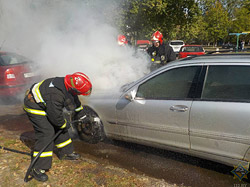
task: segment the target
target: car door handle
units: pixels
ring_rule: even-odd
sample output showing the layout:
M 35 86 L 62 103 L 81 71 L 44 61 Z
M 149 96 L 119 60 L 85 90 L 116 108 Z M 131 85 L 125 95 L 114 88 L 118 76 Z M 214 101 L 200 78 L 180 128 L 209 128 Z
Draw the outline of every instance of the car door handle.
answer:
M 171 106 L 170 109 L 171 111 L 178 112 L 186 112 L 188 109 L 188 107 L 184 105 L 173 105 L 175 106 Z

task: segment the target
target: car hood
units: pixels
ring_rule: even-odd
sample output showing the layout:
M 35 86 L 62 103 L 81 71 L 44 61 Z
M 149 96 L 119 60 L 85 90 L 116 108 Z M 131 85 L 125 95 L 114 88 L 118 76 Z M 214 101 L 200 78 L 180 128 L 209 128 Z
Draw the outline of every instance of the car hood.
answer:
M 114 100 L 116 100 L 124 93 L 119 91 L 114 91 L 106 90 L 108 91 L 99 90 L 97 91 L 93 91 L 90 96 L 80 96 L 80 100 L 85 104 L 88 105 L 92 103 L 103 101 L 111 99 Z

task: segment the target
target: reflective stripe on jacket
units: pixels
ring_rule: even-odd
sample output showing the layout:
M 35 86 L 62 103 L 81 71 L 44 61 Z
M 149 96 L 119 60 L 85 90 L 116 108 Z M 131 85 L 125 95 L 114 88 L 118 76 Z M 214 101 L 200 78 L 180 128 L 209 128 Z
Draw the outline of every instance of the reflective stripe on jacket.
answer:
M 25 105 L 23 108 L 26 112 L 37 115 L 41 115 L 46 116 L 46 112 L 42 110 L 33 109 L 27 108 Z
M 32 89 L 31 91 L 33 95 L 34 99 L 36 102 L 37 103 L 42 103 L 46 104 L 43 99 L 40 91 L 39 88 L 44 81 L 44 80 L 40 82 L 35 84 Z
M 76 107 L 75 112 L 79 112 L 79 111 L 83 110 L 83 107 L 81 106 L 77 108 Z

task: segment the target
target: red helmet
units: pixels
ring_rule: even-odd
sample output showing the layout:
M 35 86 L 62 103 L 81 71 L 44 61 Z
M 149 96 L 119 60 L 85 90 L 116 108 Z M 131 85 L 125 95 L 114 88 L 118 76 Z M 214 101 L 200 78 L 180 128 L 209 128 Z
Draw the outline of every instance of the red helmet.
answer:
M 159 41 L 161 45 L 163 42 L 163 36 L 161 32 L 157 31 L 154 33 L 153 34 L 151 40 L 152 41 Z
M 123 35 L 118 35 L 118 45 L 123 46 L 128 43 L 128 42 L 125 36 Z
M 75 72 L 77 73 L 67 75 L 65 76 L 64 81 L 66 88 L 68 91 L 72 91 L 74 93 L 72 94 L 80 95 L 84 95 L 86 96 L 91 94 L 92 86 L 92 85 L 89 78 L 85 74 L 80 72 Z

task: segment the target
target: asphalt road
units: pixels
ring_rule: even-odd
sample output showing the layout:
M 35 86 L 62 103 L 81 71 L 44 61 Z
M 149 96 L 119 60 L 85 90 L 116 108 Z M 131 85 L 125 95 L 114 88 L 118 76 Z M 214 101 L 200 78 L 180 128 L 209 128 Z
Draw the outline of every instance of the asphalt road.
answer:
M 111 164 L 118 167 L 125 168 L 133 172 L 160 179 L 162 179 L 169 183 L 186 186 L 202 187 L 209 186 L 219 186 L 226 187 L 230 186 L 237 187 L 245 187 L 250 185 L 247 181 L 240 181 L 234 178 L 233 174 L 231 172 L 233 168 L 224 165 L 190 156 L 168 151 L 135 144 L 109 140 L 95 144 L 89 144 L 78 140 L 74 140 L 75 151 L 79 152 L 83 156 L 105 164 L 106 163 Z M 27 142 L 34 143 L 34 135 L 32 126 L 23 111 L 21 104 L 2 104 L 0 106 L 0 134 L 4 133 L 17 138 L 23 139 Z

